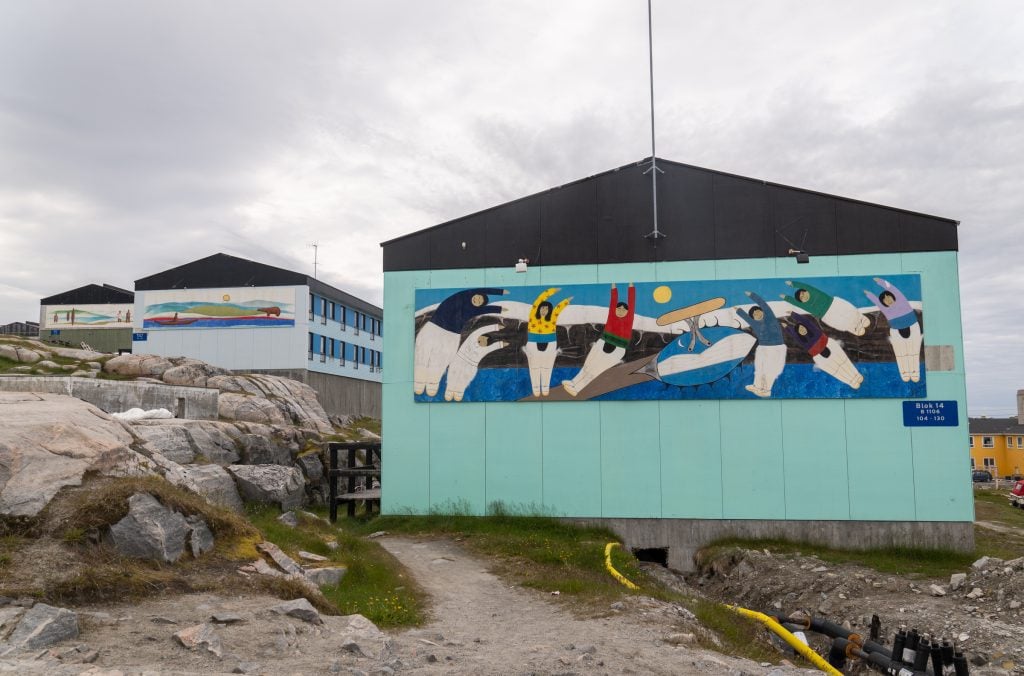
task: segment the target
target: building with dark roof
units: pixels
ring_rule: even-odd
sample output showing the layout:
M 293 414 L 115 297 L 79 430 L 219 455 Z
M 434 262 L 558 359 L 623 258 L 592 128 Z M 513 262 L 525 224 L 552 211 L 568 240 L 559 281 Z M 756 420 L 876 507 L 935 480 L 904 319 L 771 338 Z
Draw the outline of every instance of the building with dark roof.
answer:
M 219 253 L 136 280 L 135 287 L 134 351 L 169 356 L 190 356 L 234 371 L 278 374 L 305 382 L 317 391 L 326 410 L 331 414 L 380 416 L 380 385 L 383 370 L 382 309 L 308 275 L 225 254 Z
M 498 504 L 611 526 L 633 549 L 667 549 L 671 566 L 690 569 L 695 548 L 718 537 L 784 537 L 843 547 L 907 546 L 972 549 L 973 496 L 965 468 L 966 405 L 957 263 L 957 221 L 658 159 L 656 227 L 649 158 L 383 242 L 388 373 L 384 381 L 384 466 L 382 508 L 388 513 L 425 512 L 457 505 L 482 515 Z
M 1024 475 L 1024 390 L 1018 390 L 1017 396 L 1018 416 L 1000 418 L 978 417 L 969 419 L 969 429 L 970 465 L 971 469 L 988 469 L 994 476 L 1006 478 L 1018 477 Z
M 0 335 L 13 335 L 23 337 L 37 338 L 39 334 L 39 325 L 37 322 L 27 321 L 25 322 L 14 322 L 0 326 Z
M 132 318 L 134 296 L 133 292 L 108 284 L 90 284 L 49 296 L 40 300 L 40 337 L 43 341 L 78 347 L 84 344 L 90 348 L 103 352 L 117 353 L 131 350 Z

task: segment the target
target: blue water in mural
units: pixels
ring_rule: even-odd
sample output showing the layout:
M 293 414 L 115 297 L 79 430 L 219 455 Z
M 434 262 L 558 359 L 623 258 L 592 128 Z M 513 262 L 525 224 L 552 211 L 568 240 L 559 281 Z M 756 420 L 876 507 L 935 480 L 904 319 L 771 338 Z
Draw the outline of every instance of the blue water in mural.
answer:
M 288 327 L 296 325 L 294 319 L 287 319 L 275 317 L 260 317 L 240 317 L 208 318 L 196 319 L 192 321 L 185 319 L 179 319 L 177 324 L 164 324 L 148 319 L 144 320 L 143 327 L 147 329 L 213 328 L 256 327 Z
M 855 390 L 818 369 L 813 364 L 787 364 L 774 386 L 772 399 L 841 398 L 854 399 L 892 397 L 894 391 L 904 392 L 903 398 L 920 398 L 926 396 L 925 373 L 922 368 L 920 383 L 903 382 L 894 363 L 889 362 L 857 363 L 857 369 L 864 377 L 864 382 Z M 711 383 L 697 386 L 677 386 L 655 380 L 631 386 L 593 398 L 592 401 L 656 400 L 761 399 L 743 388 L 754 381 L 753 363 L 740 366 L 724 377 Z M 530 397 L 532 393 L 527 369 L 500 368 L 486 369 L 480 371 L 465 392 L 463 402 L 510 401 Z M 553 392 L 562 381 L 571 379 L 579 370 L 575 368 L 554 368 L 551 382 Z M 446 382 L 442 378 L 441 387 L 436 396 L 414 395 L 416 402 L 443 402 Z

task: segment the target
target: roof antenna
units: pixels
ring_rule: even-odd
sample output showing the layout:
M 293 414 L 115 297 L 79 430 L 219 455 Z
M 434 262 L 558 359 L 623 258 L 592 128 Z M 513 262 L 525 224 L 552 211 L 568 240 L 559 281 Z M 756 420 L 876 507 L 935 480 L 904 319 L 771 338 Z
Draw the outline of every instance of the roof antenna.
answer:
M 655 133 L 654 94 L 653 63 L 652 26 L 652 10 L 651 6 L 652 0 L 648 0 L 648 34 L 649 56 L 650 100 L 651 132 L 651 165 L 643 174 L 651 173 L 652 183 L 653 217 L 653 231 L 646 235 L 645 238 L 652 239 L 656 246 L 658 239 L 668 237 L 658 230 L 657 189 L 656 179 L 658 173 L 665 173 L 656 166 Z
M 318 257 L 318 241 L 314 241 L 308 245 L 314 249 L 314 261 L 313 265 L 314 269 L 314 279 L 318 278 L 317 277 Z

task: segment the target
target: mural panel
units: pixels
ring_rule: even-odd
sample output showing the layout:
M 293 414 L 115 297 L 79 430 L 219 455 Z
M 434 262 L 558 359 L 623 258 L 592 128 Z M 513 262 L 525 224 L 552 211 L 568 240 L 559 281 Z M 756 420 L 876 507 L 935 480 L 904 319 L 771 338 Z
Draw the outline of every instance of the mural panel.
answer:
M 42 305 L 42 329 L 52 330 L 57 329 L 83 328 L 96 329 L 119 328 L 132 328 L 133 304 L 85 304 L 69 305 Z
M 539 401 L 693 399 L 864 398 L 909 398 L 926 396 L 920 275 L 897 275 L 886 277 L 853 276 L 798 279 L 768 279 L 569 285 L 560 287 L 417 289 L 413 396 L 418 401 Z
M 255 327 L 290 327 L 295 325 L 294 307 L 295 291 L 289 287 L 243 287 L 238 288 L 165 290 L 145 292 L 146 304 L 142 327 L 148 329 L 250 328 Z

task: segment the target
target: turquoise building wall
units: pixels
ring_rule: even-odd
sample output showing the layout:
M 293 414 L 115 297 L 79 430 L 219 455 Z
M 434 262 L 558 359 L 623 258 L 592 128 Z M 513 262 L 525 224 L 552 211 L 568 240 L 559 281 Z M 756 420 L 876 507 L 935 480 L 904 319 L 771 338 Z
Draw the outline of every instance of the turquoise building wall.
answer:
M 525 273 L 514 273 L 513 267 L 385 272 L 384 346 L 389 358 L 383 374 L 384 463 L 382 508 L 385 513 L 421 513 L 458 507 L 482 515 L 494 501 L 556 516 L 600 518 L 758 519 L 882 521 L 973 521 L 973 497 L 966 476 L 969 465 L 957 256 L 953 251 L 813 257 L 808 265 L 782 258 L 532 267 Z M 417 288 L 548 285 L 848 275 L 890 275 L 920 273 L 925 307 L 925 345 L 953 347 L 954 369 L 927 373 L 928 399 L 956 400 L 961 413 L 958 427 L 904 427 L 901 400 L 611 401 L 462 403 L 457 406 L 413 401 L 414 296 Z

